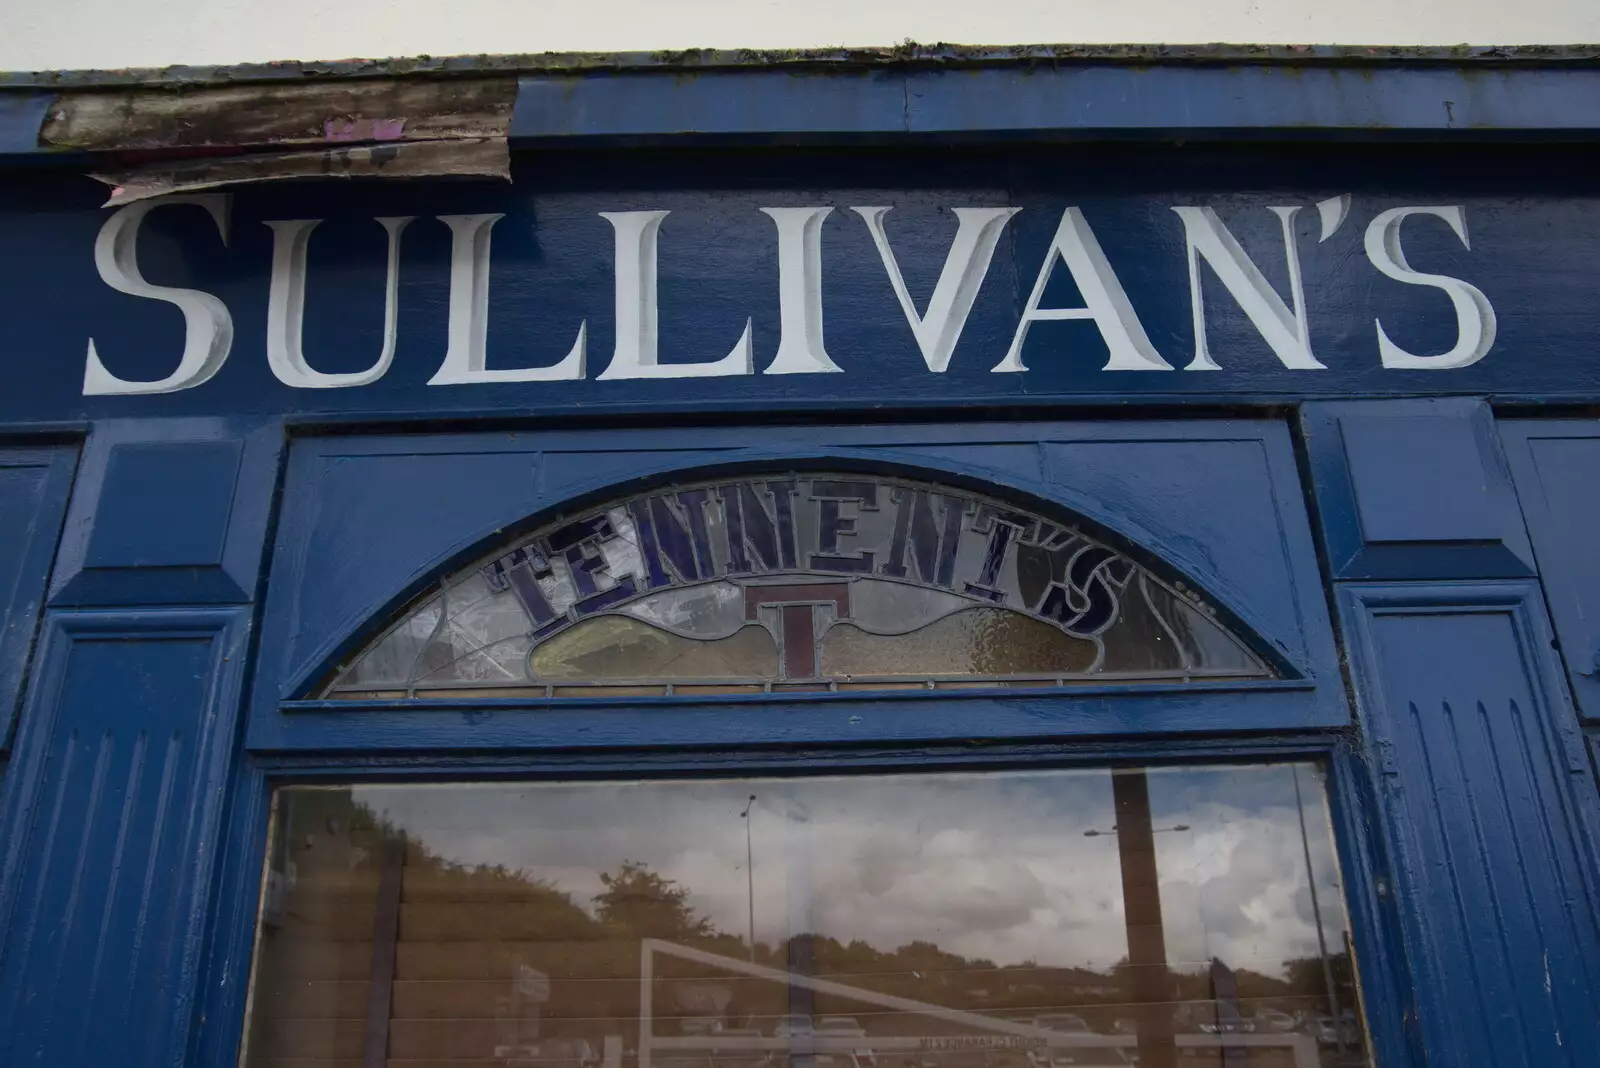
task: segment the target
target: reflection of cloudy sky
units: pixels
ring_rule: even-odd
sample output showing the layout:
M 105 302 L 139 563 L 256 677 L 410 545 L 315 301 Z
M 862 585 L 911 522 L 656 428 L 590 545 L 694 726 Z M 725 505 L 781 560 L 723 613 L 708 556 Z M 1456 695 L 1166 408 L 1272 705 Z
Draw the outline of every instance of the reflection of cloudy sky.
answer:
M 803 929 L 888 950 L 919 939 L 948 951 L 996 962 L 1104 968 L 1127 955 L 1116 836 L 1085 837 L 1086 830 L 1109 831 L 1115 822 L 1109 773 L 1101 770 L 772 780 L 358 788 L 356 797 L 404 827 L 438 855 L 463 864 L 501 864 L 555 884 L 586 908 L 601 889 L 599 873 L 638 860 L 690 890 L 693 907 L 725 932 L 743 936 L 747 923 L 744 823 L 738 815 L 752 792 L 756 937 L 770 944 Z M 1316 955 L 1316 936 L 1290 768 L 1272 767 L 1151 770 L 1150 793 L 1155 828 L 1189 827 L 1156 835 L 1168 955 L 1175 965 L 1198 964 L 1216 955 L 1233 966 L 1279 974 L 1284 959 Z M 1343 915 L 1318 775 L 1305 764 L 1299 768 L 1325 932 L 1331 952 L 1342 947 Z

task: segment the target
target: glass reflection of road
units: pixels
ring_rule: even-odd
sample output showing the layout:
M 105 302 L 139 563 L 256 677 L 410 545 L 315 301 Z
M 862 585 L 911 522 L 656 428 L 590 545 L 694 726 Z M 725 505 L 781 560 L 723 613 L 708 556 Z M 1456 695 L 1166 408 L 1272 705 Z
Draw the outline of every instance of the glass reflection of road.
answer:
M 720 1064 L 723 1055 L 768 1052 L 772 1061 L 795 1068 L 813 1066 L 860 1068 L 879 1059 L 940 1068 L 997 1068 L 1016 1058 L 995 1055 L 1023 1050 L 1032 1065 L 1119 1063 L 1143 1063 L 1144 1046 L 1138 1035 L 1100 1035 L 1083 1026 L 1040 1026 L 1047 1022 L 1082 1021 L 1079 1017 L 1055 1015 L 1023 1021 L 979 1014 L 883 994 L 804 974 L 790 973 L 648 938 L 641 943 L 638 1068 L 660 1068 L 654 1057 L 656 1049 L 669 1051 L 669 1063 L 676 1068 L 682 1062 L 671 1054 L 693 1049 L 708 1054 L 711 1064 Z M 655 957 L 666 955 L 791 987 L 801 986 L 813 992 L 872 1007 L 889 1009 L 928 1024 L 950 1026 L 955 1033 L 873 1037 L 857 1026 L 848 1030 L 826 1028 L 807 1018 L 786 1017 L 769 1039 L 759 1033 L 733 1035 L 721 1032 L 684 1036 L 657 1036 L 654 1031 Z M 1185 1052 L 1253 1047 L 1288 1050 L 1295 1068 L 1316 1068 L 1316 1041 L 1303 1034 L 1213 1033 L 1172 1037 L 1171 1048 L 1184 1047 Z

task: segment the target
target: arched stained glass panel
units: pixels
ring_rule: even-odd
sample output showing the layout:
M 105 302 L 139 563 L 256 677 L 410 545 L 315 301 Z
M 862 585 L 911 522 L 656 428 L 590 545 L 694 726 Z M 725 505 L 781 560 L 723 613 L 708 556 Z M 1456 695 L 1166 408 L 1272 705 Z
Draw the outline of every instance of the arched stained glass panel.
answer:
M 792 473 L 738 478 L 656 490 L 594 508 L 516 540 L 446 579 L 337 673 L 325 695 L 340 698 L 704 693 L 1008 686 L 1047 687 L 1092 682 L 1272 677 L 1269 667 L 1185 584 L 1159 576 L 1074 526 L 952 487 L 861 474 Z

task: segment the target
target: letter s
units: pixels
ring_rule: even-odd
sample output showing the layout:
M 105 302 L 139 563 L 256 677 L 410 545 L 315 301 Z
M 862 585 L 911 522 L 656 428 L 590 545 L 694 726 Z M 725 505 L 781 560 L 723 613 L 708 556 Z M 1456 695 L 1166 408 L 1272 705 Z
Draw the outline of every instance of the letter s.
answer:
M 202 385 L 219 371 L 230 352 L 234 326 L 226 305 L 214 295 L 197 290 L 155 285 L 145 281 L 138 265 L 137 242 L 143 219 L 152 211 L 162 206 L 187 204 L 202 207 L 212 215 L 225 246 L 228 238 L 228 211 L 230 199 L 226 193 L 164 197 L 125 206 L 112 215 L 102 227 L 95 242 L 94 259 L 101 278 L 109 287 L 128 295 L 168 302 L 179 308 L 185 319 L 185 344 L 181 359 L 173 373 L 157 381 L 129 381 L 116 377 L 100 361 L 93 338 L 89 339 L 83 389 L 83 395 L 121 395 L 167 393 Z
M 1458 323 L 1458 341 L 1450 351 L 1436 355 L 1419 355 L 1404 350 L 1390 340 L 1379 320 L 1375 320 L 1382 365 L 1387 368 L 1433 370 L 1463 368 L 1480 361 L 1490 350 L 1496 336 L 1496 315 L 1488 299 L 1479 289 L 1461 279 L 1415 271 L 1408 264 L 1400 240 L 1400 228 L 1404 219 L 1412 215 L 1430 215 L 1444 220 L 1457 235 L 1464 247 L 1471 249 L 1461 206 L 1411 206 L 1386 210 L 1375 217 L 1366 229 L 1364 243 L 1366 254 L 1375 267 L 1387 277 L 1406 284 L 1430 286 L 1443 289 L 1453 303 Z

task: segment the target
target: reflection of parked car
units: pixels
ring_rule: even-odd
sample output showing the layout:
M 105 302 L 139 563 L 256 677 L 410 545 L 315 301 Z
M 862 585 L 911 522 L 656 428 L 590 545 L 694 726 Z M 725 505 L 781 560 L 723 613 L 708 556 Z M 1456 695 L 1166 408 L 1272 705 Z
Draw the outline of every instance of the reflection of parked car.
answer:
M 1127 1053 L 1118 1046 L 1083 1045 L 1068 1047 L 1054 1047 L 1029 1052 L 1029 1058 L 1037 1068 L 1066 1068 L 1070 1066 L 1085 1066 L 1122 1065 L 1130 1063 Z M 1032 1026 L 1065 1034 L 1093 1035 L 1097 1033 L 1081 1015 L 1068 1013 L 1041 1014 L 1031 1020 Z
M 1354 1047 L 1358 1041 L 1358 1031 L 1353 1013 L 1346 1011 L 1337 1020 L 1331 1016 L 1319 1016 L 1314 1019 L 1308 1029 L 1321 1045 L 1331 1046 L 1341 1044 Z
M 716 1033 L 717 1040 L 725 1040 L 735 1048 L 718 1048 L 712 1051 L 710 1058 L 712 1068 L 766 1068 L 769 1058 L 768 1052 L 760 1049 L 741 1049 L 737 1046 L 742 1040 L 761 1039 L 765 1037 L 758 1028 L 724 1028 Z
M 855 1018 L 832 1016 L 822 1018 L 815 1023 L 814 1036 L 818 1038 L 866 1038 L 866 1031 Z M 852 1052 L 862 1068 L 877 1068 L 877 1058 L 868 1044 Z
M 680 1034 L 689 1035 L 707 1035 L 721 1031 L 721 1020 L 714 1017 L 686 1017 L 679 1021 Z
M 1034 1018 L 1033 1022 L 1034 1026 L 1050 1030 L 1067 1033 L 1094 1033 L 1082 1016 L 1075 1014 L 1060 1013 L 1040 1015 Z
M 1200 1032 L 1213 1035 L 1244 1034 L 1255 1033 L 1255 1024 L 1241 1016 L 1235 1003 L 1224 1000 L 1209 1000 L 1179 1003 L 1173 1017 L 1174 1029 L 1179 1032 Z
M 1268 1033 L 1291 1033 L 1297 1029 L 1297 1023 L 1294 1017 L 1287 1013 L 1277 1009 L 1265 1008 L 1257 1011 L 1254 1016 L 1255 1029 L 1259 1032 Z
M 600 1059 L 588 1041 L 581 1039 L 558 1039 L 545 1040 L 532 1044 L 525 1044 L 512 1047 L 495 1046 L 495 1056 L 505 1060 L 513 1068 L 590 1068 L 598 1063 Z
M 777 1038 L 790 1038 L 813 1035 L 815 1031 L 811 1018 L 802 1014 L 791 1014 L 781 1019 L 774 1029 L 773 1035 Z
M 866 1032 L 856 1019 L 848 1017 L 824 1017 L 816 1023 L 815 1032 L 818 1036 L 851 1037 L 857 1036 L 864 1037 Z
M 1206 1034 L 1228 1035 L 1235 1034 L 1250 1034 L 1256 1031 L 1255 1023 L 1236 1015 L 1231 1016 L 1220 1016 L 1214 1021 L 1202 1022 L 1199 1029 Z

